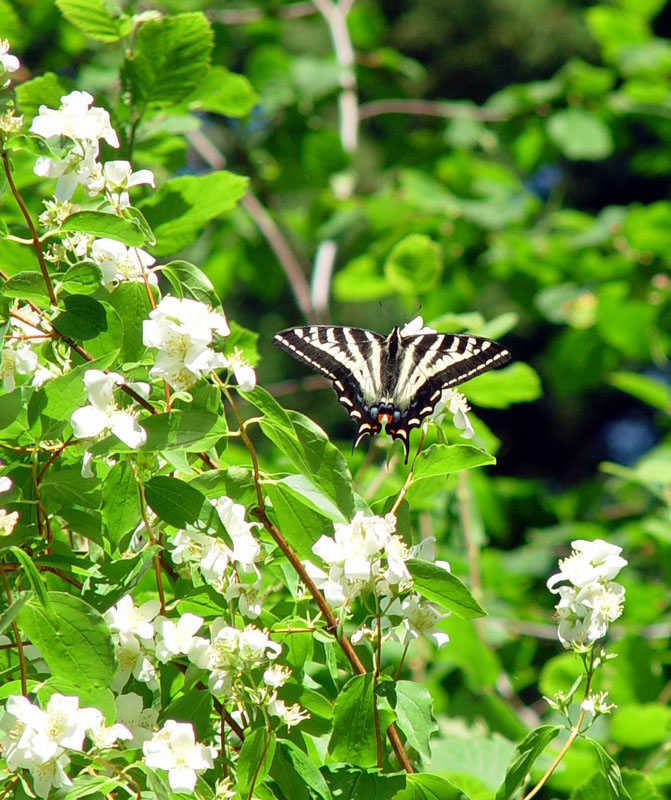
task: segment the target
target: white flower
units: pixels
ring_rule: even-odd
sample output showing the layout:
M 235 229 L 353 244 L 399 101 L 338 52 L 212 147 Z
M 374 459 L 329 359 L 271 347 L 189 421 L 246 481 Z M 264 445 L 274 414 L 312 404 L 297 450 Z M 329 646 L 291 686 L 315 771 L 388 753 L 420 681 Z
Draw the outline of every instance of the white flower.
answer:
M 401 336 L 411 336 L 430 333 L 434 333 L 438 332 L 434 329 L 424 325 L 422 315 L 416 317 L 405 325 L 400 332 Z
M 57 200 L 63 202 L 68 201 L 72 196 L 78 184 L 84 185 L 89 194 L 96 194 L 102 189 L 102 169 L 97 160 L 99 152 L 98 142 L 76 141 L 63 159 L 53 159 L 47 156 L 39 156 L 35 162 L 34 173 L 42 177 L 56 178 L 57 182 L 55 195 Z
M 548 589 L 556 593 L 555 585 L 562 580 L 567 580 L 576 587 L 583 587 L 600 580 L 608 581 L 615 577 L 621 568 L 629 562 L 620 556 L 622 548 L 599 539 L 593 541 L 583 540 L 575 540 L 571 543 L 573 550 L 569 557 L 559 561 L 560 572 L 550 577 L 547 583 Z
M 72 786 L 72 781 L 64 770 L 70 765 L 70 760 L 66 753 L 61 754 L 45 762 L 32 764 L 29 768 L 33 777 L 33 787 L 35 791 L 40 797 L 47 798 L 50 793 L 51 787 L 60 788 L 66 788 Z
M 20 62 L 17 57 L 9 53 L 10 45 L 7 39 L 2 39 L 0 42 L 0 88 L 4 88 L 8 87 L 11 81 L 7 74 L 17 71 L 20 67 Z
M 12 534 L 15 526 L 17 524 L 19 517 L 19 511 L 8 512 L 4 509 L 0 509 L 0 536 L 8 536 Z
M 155 734 L 152 739 L 143 743 L 143 752 L 147 766 L 168 771 L 168 778 L 171 789 L 176 792 L 193 792 L 198 775 L 213 767 L 213 759 L 217 754 L 215 748 L 196 743 L 192 724 L 167 720 L 161 730 Z
M 616 705 L 607 702 L 607 692 L 602 691 L 600 692 L 590 694 L 581 704 L 581 709 L 595 717 L 600 714 L 609 713 Z
M 119 409 L 113 398 L 112 388 L 125 382 L 124 377 L 116 373 L 105 373 L 96 369 L 87 371 L 84 375 L 84 382 L 90 404 L 77 409 L 71 416 L 71 424 L 76 438 L 86 438 L 96 436 L 108 429 L 129 447 L 136 449 L 142 446 L 146 440 L 146 431 L 137 422 L 131 409 Z
M 149 375 L 162 378 L 178 390 L 188 389 L 206 372 L 226 365 L 225 357 L 210 348 L 214 333 L 225 337 L 230 331 L 224 315 L 211 310 L 204 304 L 188 298 L 180 299 L 166 295 L 143 323 L 143 341 L 146 346 L 158 348 L 155 364 Z
M 10 392 L 14 390 L 16 386 L 16 374 L 22 375 L 26 375 L 30 373 L 37 367 L 38 361 L 37 355 L 25 342 L 17 345 L 15 349 L 10 347 L 3 347 L 0 362 L 0 377 L 3 381 L 3 385 L 6 392 Z
M 112 147 L 119 147 L 119 141 L 116 133 L 111 126 L 109 113 L 104 109 L 96 107 L 90 107 L 94 99 L 91 95 L 86 92 L 75 91 L 61 98 L 62 105 L 58 110 L 51 109 L 44 105 L 40 106 L 39 113 L 34 119 L 29 130 L 47 138 L 58 136 L 65 136 L 74 140 L 96 142 L 102 138 Z
M 139 681 L 147 684 L 150 689 L 158 689 L 156 670 L 151 654 L 146 648 L 142 647 L 139 640 L 134 635 L 124 635 L 123 640 L 119 634 L 113 634 L 112 638 L 115 643 L 118 668 L 112 682 L 111 688 L 115 691 L 120 692 L 128 681 L 131 674 Z
M 244 392 L 249 392 L 256 386 L 256 374 L 254 369 L 248 361 L 244 357 L 237 347 L 236 347 L 234 353 L 230 356 L 226 357 L 226 366 L 233 370 L 234 375 L 240 389 Z
M 282 700 L 274 699 L 268 705 L 268 712 L 272 715 L 277 716 L 290 728 L 304 720 L 310 718 L 310 713 L 303 709 L 296 703 L 289 707 Z
M 473 438 L 474 431 L 468 415 L 470 408 L 465 396 L 460 392 L 454 389 L 444 389 L 439 399 L 430 418 L 434 420 L 439 425 L 444 418 L 446 407 L 453 417 L 453 423 L 458 430 L 462 431 L 461 436 L 464 438 Z
M 0 476 L 0 494 L 10 490 L 13 485 L 12 479 L 7 476 Z
M 234 503 L 230 497 L 223 496 L 215 500 L 211 499 L 212 503 L 216 509 L 221 521 L 232 540 L 233 547 L 232 558 L 240 564 L 247 571 L 260 554 L 261 548 L 251 530 L 260 527 L 260 523 L 245 521 L 245 509 L 243 505 Z
M 158 281 L 156 274 L 147 270 L 157 261 L 152 256 L 140 248 L 134 247 L 128 248 L 122 243 L 112 239 L 102 238 L 94 241 L 91 247 L 91 255 L 94 261 L 100 266 L 103 276 L 103 285 L 110 286 L 121 281 L 131 281 L 142 282 L 146 279 L 149 284 L 157 285 Z
M 205 640 L 195 635 L 203 625 L 203 618 L 190 613 L 185 613 L 175 622 L 164 617 L 158 617 L 154 623 L 154 628 L 161 638 L 156 645 L 156 656 L 163 664 L 176 656 L 183 654 L 189 656 L 190 652 Z
M 274 664 L 265 670 L 263 676 L 265 684 L 273 689 L 277 689 L 284 685 L 291 675 L 291 671 L 286 667 L 276 664 Z
M 620 584 L 612 581 L 601 583 L 597 581 L 581 589 L 571 586 L 560 586 L 557 590 L 561 599 L 556 606 L 555 618 L 558 622 L 558 636 L 564 647 L 569 648 L 574 646 L 583 647 L 606 635 L 609 623 L 621 616 L 625 590 Z
M 133 172 L 131 165 L 128 161 L 120 160 L 106 162 L 103 168 L 103 173 L 106 189 L 110 194 L 110 198 L 114 204 L 120 208 L 130 207 L 130 201 L 128 189 L 133 186 L 145 184 L 155 187 L 155 181 L 153 173 L 149 170 L 145 169 Z
M 152 738 L 154 728 L 158 718 L 158 710 L 150 708 L 144 709 L 142 698 L 137 694 L 132 692 L 117 697 L 115 701 L 117 712 L 116 718 L 118 723 L 122 724 L 132 733 L 132 738 L 128 744 L 132 747 L 139 747 L 146 741 Z
M 130 740 L 134 737 L 132 733 L 123 723 L 117 722 L 107 727 L 103 714 L 97 709 L 93 709 L 96 713 L 93 717 L 92 723 L 89 726 L 89 735 L 95 747 L 103 749 L 112 747 L 119 739 L 126 740 Z
M 437 623 L 448 615 L 440 613 L 429 603 L 416 594 L 412 594 L 402 600 L 395 598 L 386 610 L 387 616 L 401 616 L 403 625 L 406 629 L 406 643 L 412 638 L 417 638 L 421 633 L 432 639 L 439 648 L 449 641 L 449 636 L 443 631 L 436 627 Z
M 137 636 L 146 643 L 154 638 L 154 629 L 152 621 L 160 611 L 160 602 L 156 599 L 148 600 L 140 606 L 136 607 L 131 595 L 126 595 L 119 600 L 117 604 L 106 611 L 104 617 L 112 631 L 118 632 L 121 641 L 130 636 Z

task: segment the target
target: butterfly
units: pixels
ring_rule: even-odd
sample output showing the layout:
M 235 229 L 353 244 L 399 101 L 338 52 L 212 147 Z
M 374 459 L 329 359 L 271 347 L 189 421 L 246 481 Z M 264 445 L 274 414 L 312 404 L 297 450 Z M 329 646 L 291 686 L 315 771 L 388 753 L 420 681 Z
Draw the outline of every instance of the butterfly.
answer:
M 407 464 L 410 431 L 421 425 L 423 420 L 433 412 L 444 390 L 457 385 L 488 370 L 502 366 L 510 360 L 510 351 L 495 341 L 479 336 L 433 332 L 406 334 L 396 325 L 387 337 L 373 331 L 355 327 L 324 325 L 306 325 L 282 330 L 273 337 L 273 344 L 331 380 L 338 398 L 356 424 L 353 449 L 367 436 L 378 434 L 384 424 L 386 433 L 402 442 Z

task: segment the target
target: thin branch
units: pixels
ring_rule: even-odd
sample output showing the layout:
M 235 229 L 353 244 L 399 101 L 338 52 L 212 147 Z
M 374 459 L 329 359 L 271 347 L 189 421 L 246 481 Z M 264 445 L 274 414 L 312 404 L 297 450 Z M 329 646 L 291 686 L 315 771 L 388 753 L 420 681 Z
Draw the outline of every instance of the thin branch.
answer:
M 475 107 L 444 101 L 436 101 L 417 99 L 390 99 L 369 102 L 359 106 L 359 121 L 385 114 L 395 114 L 418 115 L 457 119 L 471 119 L 485 121 L 503 121 L 508 119 L 509 115 L 505 112 L 494 109 Z
M 337 61 L 340 67 L 339 81 L 342 88 L 339 99 L 340 138 L 344 151 L 350 153 L 357 149 L 358 139 L 358 125 L 360 117 L 358 111 L 357 81 L 355 70 L 355 56 L 347 25 L 347 15 L 351 6 L 350 2 L 336 3 L 329 0 L 313 0 L 314 4 L 321 14 L 328 25 Z
M 421 452 L 425 437 L 425 428 L 422 426 L 422 433 L 417 450 L 415 454 L 409 471 L 405 481 L 393 505 L 388 513 L 394 514 L 395 515 L 401 503 L 402 502 L 414 476 L 414 468 L 417 458 Z
M 293 19 L 313 15 L 317 12 L 312 2 L 298 2 L 287 5 L 281 5 L 274 8 L 265 9 L 257 8 L 226 9 L 211 11 L 206 14 L 210 19 L 225 25 L 235 25 L 252 23 L 262 19 L 275 17 L 283 19 Z
M 40 239 L 29 212 L 14 182 L 8 156 L 6 151 L 2 149 L 2 159 L 5 172 L 9 186 L 30 231 L 32 238 L 32 242 L 46 287 L 50 301 L 53 305 L 57 305 L 57 300 L 53 288 L 44 256 Z
M 317 249 L 314 262 L 311 283 L 311 302 L 319 318 L 328 319 L 328 310 L 331 281 L 337 250 L 337 244 L 332 240 L 328 239 L 321 242 Z

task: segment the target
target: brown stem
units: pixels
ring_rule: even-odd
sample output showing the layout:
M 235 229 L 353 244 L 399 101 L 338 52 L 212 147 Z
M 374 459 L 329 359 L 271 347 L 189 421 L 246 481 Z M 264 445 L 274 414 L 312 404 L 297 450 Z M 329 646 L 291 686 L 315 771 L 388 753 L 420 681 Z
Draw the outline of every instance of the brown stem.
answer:
M 406 479 L 393 505 L 388 513 L 395 514 L 404 498 L 414 475 L 414 468 L 416 460 L 422 449 L 425 437 L 425 431 L 423 427 L 419 444 Z
M 359 120 L 392 113 L 399 114 L 432 116 L 445 118 L 474 119 L 486 121 L 502 121 L 508 119 L 508 114 L 500 110 L 473 107 L 449 102 L 418 99 L 391 99 L 364 103 L 359 108 Z
M 19 207 L 31 233 L 33 245 L 47 290 L 50 301 L 52 305 L 56 305 L 57 301 L 50 278 L 47 267 L 38 233 L 34 225 L 29 212 L 14 182 L 10 166 L 7 152 L 2 149 L 2 157 L 5 174 L 12 193 Z
M 366 674 L 366 669 L 347 636 L 343 633 L 338 636 L 338 621 L 324 597 L 306 571 L 304 566 L 279 529 L 272 523 L 267 514 L 261 488 L 260 475 L 256 451 L 248 435 L 236 404 L 230 392 L 226 392 L 239 426 L 241 437 L 250 454 L 257 497 L 258 507 L 251 512 L 261 522 L 292 566 L 312 596 L 326 622 L 326 629 L 336 639 L 355 672 L 359 674 Z M 406 772 L 410 773 L 414 771 L 395 726 L 391 724 L 387 730 L 387 735 L 399 761 Z
M 18 626 L 15 619 L 12 619 L 11 625 L 15 638 L 17 651 L 19 658 L 21 689 L 23 696 L 27 696 L 27 673 L 25 656 Z M 0 571 L 4 585 L 9 607 L 12 603 L 12 597 L 11 588 L 5 570 L 5 564 L 0 560 Z

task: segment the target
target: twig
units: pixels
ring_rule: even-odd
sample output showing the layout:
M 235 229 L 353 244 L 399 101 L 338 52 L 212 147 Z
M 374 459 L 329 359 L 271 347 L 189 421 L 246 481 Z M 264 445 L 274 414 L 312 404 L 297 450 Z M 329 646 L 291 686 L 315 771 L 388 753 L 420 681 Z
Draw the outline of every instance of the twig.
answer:
M 321 319 L 327 319 L 331 280 L 337 251 L 337 244 L 332 240 L 324 240 L 318 245 L 313 267 L 311 283 L 311 301 L 317 316 Z
M 422 433 L 418 447 L 413 459 L 411 466 L 405 481 L 393 505 L 388 513 L 394 514 L 395 515 L 399 507 L 405 496 L 414 475 L 414 467 L 418 456 L 421 452 L 425 437 L 425 430 L 422 426 Z
M 55 306 L 57 302 L 45 260 L 41 242 L 28 210 L 14 182 L 7 153 L 3 148 L 2 153 L 2 159 L 5 173 L 13 195 L 29 228 L 32 238 L 32 242 L 46 287 L 50 301 Z
M 494 109 L 475 107 L 443 101 L 435 101 L 419 99 L 390 99 L 369 102 L 359 106 L 359 121 L 385 114 L 396 114 L 419 115 L 458 119 L 470 119 L 486 121 L 504 121 L 510 117 L 507 113 Z
M 336 3 L 331 0 L 313 0 L 314 4 L 321 14 L 328 25 L 340 71 L 339 81 L 342 88 L 339 99 L 340 138 L 344 151 L 350 153 L 356 150 L 358 142 L 358 125 L 360 117 L 358 111 L 357 82 L 354 68 L 355 62 L 354 51 L 347 27 L 347 15 L 351 6 L 351 2 Z

